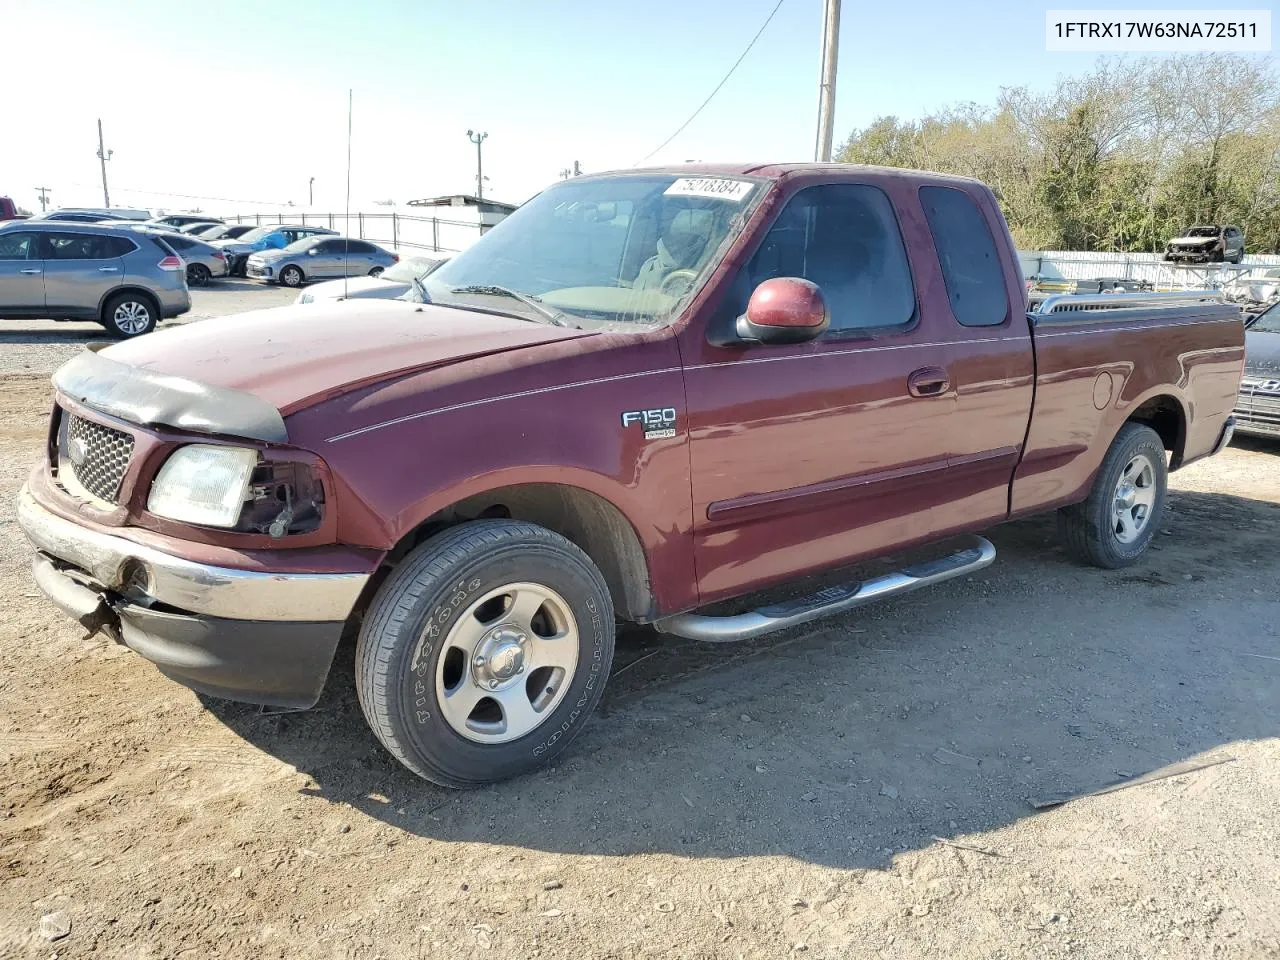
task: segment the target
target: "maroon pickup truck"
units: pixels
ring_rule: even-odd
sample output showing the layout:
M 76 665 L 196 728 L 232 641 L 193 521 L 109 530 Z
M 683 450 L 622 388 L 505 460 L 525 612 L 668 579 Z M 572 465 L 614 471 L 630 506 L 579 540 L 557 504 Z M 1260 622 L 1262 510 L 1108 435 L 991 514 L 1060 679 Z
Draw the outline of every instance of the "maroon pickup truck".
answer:
M 19 521 L 35 547 L 34 578 L 52 601 L 88 628 L 105 630 L 179 681 L 207 694 L 300 709 L 318 700 L 343 635 L 353 636 L 358 700 L 381 743 L 414 773 L 459 787 L 511 776 L 551 759 L 583 728 L 609 676 L 617 618 L 706 642 L 744 639 L 985 567 L 995 550 L 973 533 L 1011 518 L 1057 509 L 1066 550 L 1084 562 L 1115 568 L 1140 558 L 1162 518 L 1168 471 L 1215 452 L 1228 441 L 1245 351 L 1239 309 L 1203 296 L 1120 295 L 1053 298 L 1029 316 L 1014 247 L 991 191 L 977 181 L 846 165 L 692 165 L 570 179 L 544 191 L 400 299 L 284 308 L 201 322 L 82 354 L 59 369 L 46 457 L 20 495 Z M 699 609 L 782 581 L 962 534 L 965 541 L 893 573 L 726 617 Z

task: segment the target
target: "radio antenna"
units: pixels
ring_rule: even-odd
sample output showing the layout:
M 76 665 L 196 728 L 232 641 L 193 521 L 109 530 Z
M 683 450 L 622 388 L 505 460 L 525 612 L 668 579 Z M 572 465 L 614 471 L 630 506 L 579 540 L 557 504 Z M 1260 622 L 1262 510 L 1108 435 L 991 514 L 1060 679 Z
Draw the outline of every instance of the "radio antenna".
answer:
M 349 88 L 348 109 L 348 140 L 346 182 L 346 202 L 344 216 L 344 273 L 343 300 L 347 299 L 348 293 L 348 280 L 350 268 L 349 246 L 351 178 L 353 90 Z

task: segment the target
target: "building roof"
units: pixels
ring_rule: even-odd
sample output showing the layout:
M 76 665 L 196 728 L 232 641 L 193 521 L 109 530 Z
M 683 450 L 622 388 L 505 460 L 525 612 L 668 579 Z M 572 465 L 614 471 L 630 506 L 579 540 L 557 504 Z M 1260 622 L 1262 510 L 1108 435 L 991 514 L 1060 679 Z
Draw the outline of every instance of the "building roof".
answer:
M 407 205 L 415 207 L 442 206 L 463 206 L 486 207 L 493 210 L 514 211 L 517 205 L 471 195 L 461 194 L 455 194 L 407 201 Z

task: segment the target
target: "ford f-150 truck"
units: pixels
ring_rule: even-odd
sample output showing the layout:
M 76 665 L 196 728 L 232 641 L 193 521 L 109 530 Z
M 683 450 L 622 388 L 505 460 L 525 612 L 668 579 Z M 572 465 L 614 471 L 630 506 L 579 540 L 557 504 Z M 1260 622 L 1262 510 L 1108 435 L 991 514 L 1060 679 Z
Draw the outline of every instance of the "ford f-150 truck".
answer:
M 19 522 L 36 549 L 34 578 L 53 602 L 90 630 L 103 629 L 179 681 L 205 694 L 302 709 L 318 700 L 343 635 L 354 635 L 357 695 L 375 735 L 407 768 L 437 783 L 463 787 L 511 776 L 552 759 L 582 728 L 609 677 L 617 618 L 706 642 L 744 639 L 985 567 L 995 552 L 976 532 L 1009 519 L 1056 509 L 1068 553 L 1103 568 L 1137 561 L 1162 520 L 1168 471 L 1218 451 L 1228 440 L 1245 350 L 1240 311 L 1211 298 L 1129 294 L 1051 299 L 1029 316 L 1016 252 L 991 190 L 970 179 L 848 165 L 688 165 L 569 179 L 546 190 L 399 299 L 290 307 L 201 322 L 79 355 L 59 369 L 46 456 L 20 495 Z M 954 537 L 965 539 L 899 571 L 727 616 L 704 608 L 782 581 Z

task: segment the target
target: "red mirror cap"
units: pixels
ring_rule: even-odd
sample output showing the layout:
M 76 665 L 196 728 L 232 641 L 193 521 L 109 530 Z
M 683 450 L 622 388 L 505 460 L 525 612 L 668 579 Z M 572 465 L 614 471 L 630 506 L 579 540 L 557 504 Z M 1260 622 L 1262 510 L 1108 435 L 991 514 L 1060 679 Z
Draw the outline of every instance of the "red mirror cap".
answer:
M 753 326 L 819 332 L 828 325 L 827 305 L 819 287 L 810 281 L 795 277 L 782 277 L 765 280 L 754 289 L 747 306 L 746 317 Z

